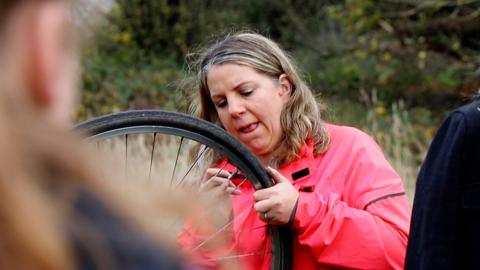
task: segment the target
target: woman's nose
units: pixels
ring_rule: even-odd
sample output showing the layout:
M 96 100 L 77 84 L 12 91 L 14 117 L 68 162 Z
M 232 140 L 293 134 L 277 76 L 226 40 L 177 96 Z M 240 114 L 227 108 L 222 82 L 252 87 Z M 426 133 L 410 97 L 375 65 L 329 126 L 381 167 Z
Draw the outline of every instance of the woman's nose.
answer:
M 241 100 L 234 98 L 232 98 L 232 99 L 228 101 L 228 105 L 229 113 L 233 118 L 236 118 L 240 116 L 245 112 L 245 108 L 244 104 Z

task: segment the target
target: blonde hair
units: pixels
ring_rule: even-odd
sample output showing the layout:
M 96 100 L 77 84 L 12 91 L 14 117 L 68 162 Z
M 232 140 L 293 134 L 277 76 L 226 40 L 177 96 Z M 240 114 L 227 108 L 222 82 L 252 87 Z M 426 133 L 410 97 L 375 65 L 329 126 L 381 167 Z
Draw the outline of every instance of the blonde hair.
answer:
M 221 126 L 215 107 L 210 97 L 207 81 L 208 72 L 212 66 L 228 63 L 234 63 L 247 66 L 262 74 L 275 78 L 285 73 L 292 85 L 292 94 L 281 115 L 281 123 L 283 131 L 283 137 L 281 145 L 275 154 L 273 164 L 279 165 L 293 160 L 299 156 L 301 148 L 309 139 L 313 139 L 315 155 L 322 154 L 329 146 L 329 136 L 322 122 L 322 104 L 318 103 L 309 87 L 300 75 L 290 56 L 273 41 L 259 34 L 250 32 L 240 32 L 229 34 L 210 45 L 200 54 L 197 75 L 200 102 L 197 114 L 201 118 Z

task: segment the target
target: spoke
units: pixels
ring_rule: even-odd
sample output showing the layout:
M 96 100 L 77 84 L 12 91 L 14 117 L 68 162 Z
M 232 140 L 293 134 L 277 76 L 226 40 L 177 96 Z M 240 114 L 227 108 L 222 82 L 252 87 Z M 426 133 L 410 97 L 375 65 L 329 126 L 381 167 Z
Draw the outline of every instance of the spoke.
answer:
M 125 137 L 125 167 L 124 172 L 125 176 L 127 176 L 128 160 L 128 134 L 126 134 Z
M 193 163 L 189 168 L 185 174 L 181 179 L 177 185 L 176 186 L 177 189 L 182 183 L 193 168 L 203 156 L 206 151 L 208 148 L 208 146 L 205 146 L 201 151 L 199 155 L 197 157 Z
M 149 175 L 148 180 L 150 183 L 151 175 L 153 160 L 154 152 L 156 140 L 156 137 L 157 133 L 154 133 L 152 148 L 150 162 Z
M 245 228 L 241 230 L 240 230 L 236 233 L 239 234 L 245 232 L 253 231 L 255 230 L 267 228 L 269 226 L 266 224 L 262 225 L 256 226 L 255 227 Z
M 180 143 L 178 149 L 175 161 L 173 170 L 170 183 L 169 188 L 170 191 L 172 185 L 175 174 L 178 161 L 178 160 L 180 153 L 184 138 L 185 137 L 181 137 Z
M 232 193 L 234 192 L 240 187 L 247 181 L 247 177 L 245 175 L 244 178 L 239 184 L 235 186 L 234 191 L 233 189 Z M 233 172 L 232 175 L 233 177 Z
M 241 258 L 241 257 L 254 256 L 262 255 L 264 256 L 265 254 L 272 253 L 271 251 L 268 251 L 264 250 L 266 251 L 261 251 L 248 253 L 242 254 L 238 254 L 226 256 L 221 256 L 214 258 L 205 260 L 208 261 L 217 261 L 230 259 Z
M 193 251 L 193 252 L 197 250 L 204 245 L 204 244 L 213 239 L 226 229 L 233 224 L 234 221 L 244 215 L 249 211 L 252 209 L 250 208 L 248 208 L 239 214 L 229 222 L 209 237 L 201 242 L 201 243 L 191 250 Z

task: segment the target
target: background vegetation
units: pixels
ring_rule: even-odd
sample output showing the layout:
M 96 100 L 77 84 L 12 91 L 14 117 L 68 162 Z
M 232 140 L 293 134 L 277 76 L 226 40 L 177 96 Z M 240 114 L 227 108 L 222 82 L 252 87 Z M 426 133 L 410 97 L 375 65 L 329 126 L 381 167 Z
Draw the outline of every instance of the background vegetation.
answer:
M 136 108 L 159 108 L 184 111 L 188 103 L 181 83 L 188 74 L 187 56 L 217 35 L 229 31 L 248 29 L 257 31 L 274 39 L 293 55 L 313 88 L 329 106 L 327 116 L 330 121 L 359 127 L 371 133 L 383 147 L 388 157 L 406 181 L 407 186 L 412 187 L 419 166 L 429 142 L 442 119 L 448 111 L 465 102 L 465 98 L 479 87 L 480 13 L 480 1 L 464 0 L 449 1 L 437 0 L 321 0 L 187 0 L 117 0 L 96 34 L 94 42 L 85 48 L 82 105 L 77 117 L 79 121 L 106 113 Z

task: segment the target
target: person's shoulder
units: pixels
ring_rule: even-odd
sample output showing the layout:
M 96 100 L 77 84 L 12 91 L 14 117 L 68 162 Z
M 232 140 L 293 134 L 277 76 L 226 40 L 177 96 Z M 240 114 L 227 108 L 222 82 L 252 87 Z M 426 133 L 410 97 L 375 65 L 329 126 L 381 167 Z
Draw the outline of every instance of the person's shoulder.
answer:
M 480 135 L 480 100 L 478 99 L 470 103 L 459 108 L 452 113 L 452 115 L 457 114 L 461 114 L 461 119 L 464 123 L 465 134 L 468 140 L 472 139 L 477 140 Z
M 358 128 L 350 126 L 340 125 L 328 123 L 326 124 L 325 125 L 327 130 L 331 138 L 331 140 L 339 140 L 343 141 L 347 140 L 351 140 L 366 139 L 371 140 L 371 136 L 364 131 Z
M 447 129 L 462 130 L 466 131 L 467 137 L 469 133 L 471 135 L 476 134 L 480 135 L 480 100 L 478 99 L 474 101 L 460 107 L 451 112 L 445 120 L 442 125 L 441 129 Z
M 452 114 L 462 114 L 465 118 L 473 120 L 480 121 L 480 99 L 478 99 L 468 104 L 462 106 L 453 111 Z
M 451 112 L 450 112 L 437 131 L 430 147 L 432 151 L 437 151 L 437 149 L 449 149 L 453 147 L 460 149 L 464 145 L 477 140 L 480 136 L 480 100 L 477 100 L 457 108 Z

